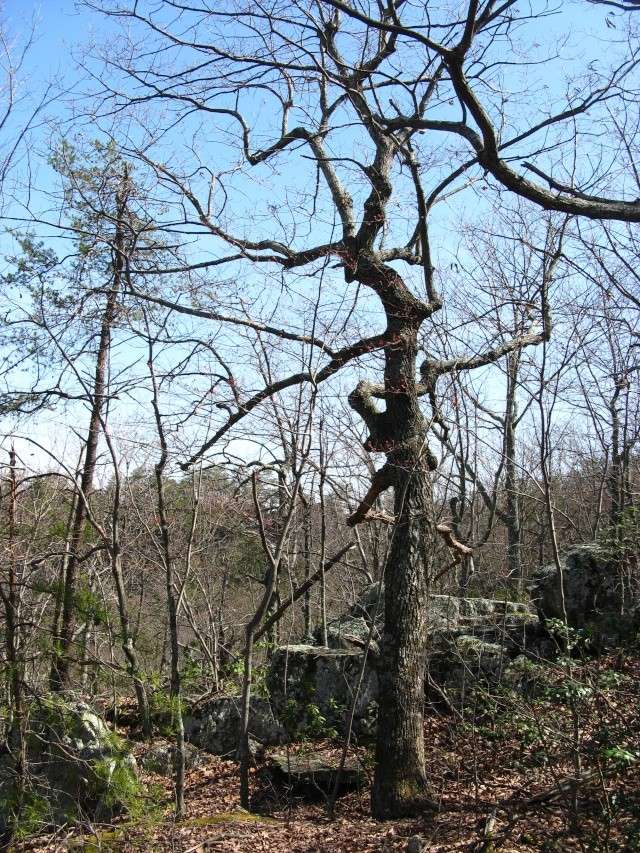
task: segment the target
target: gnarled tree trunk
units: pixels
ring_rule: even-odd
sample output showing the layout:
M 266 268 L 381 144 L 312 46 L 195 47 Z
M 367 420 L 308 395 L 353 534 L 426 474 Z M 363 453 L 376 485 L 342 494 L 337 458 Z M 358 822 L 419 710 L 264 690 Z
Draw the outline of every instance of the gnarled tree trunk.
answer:
M 427 307 L 413 297 L 399 277 L 386 267 L 379 276 L 385 285 L 377 288 L 385 308 L 390 343 L 385 349 L 385 374 L 383 387 L 362 382 L 350 396 L 350 404 L 366 423 L 370 433 L 364 447 L 372 451 L 386 453 L 387 461 L 374 478 L 372 487 L 359 508 L 350 519 L 351 525 L 363 521 L 382 489 L 393 488 L 395 520 L 392 541 L 384 571 L 385 595 L 385 617 L 379 677 L 379 707 L 375 775 L 372 793 L 372 810 L 374 817 L 385 819 L 413 813 L 429 803 L 429 789 L 426 776 L 423 733 L 424 685 L 427 638 L 427 601 L 436 530 L 430 470 L 436 466 L 427 444 L 427 426 L 419 405 L 418 385 L 416 380 L 417 335 Z M 373 397 L 383 398 L 386 404 L 385 411 L 377 411 Z

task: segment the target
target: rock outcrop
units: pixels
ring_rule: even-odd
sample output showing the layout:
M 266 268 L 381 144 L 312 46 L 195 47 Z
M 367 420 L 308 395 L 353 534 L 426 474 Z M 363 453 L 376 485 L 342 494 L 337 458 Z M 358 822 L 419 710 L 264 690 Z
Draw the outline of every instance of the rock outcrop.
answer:
M 220 756 L 235 757 L 238 748 L 240 727 L 240 696 L 219 697 L 192 708 L 184 717 L 185 739 L 201 749 Z M 251 697 L 249 724 L 249 735 L 253 741 L 264 746 L 286 743 L 288 733 L 276 717 L 269 701 L 260 697 Z
M 294 788 L 308 794 L 316 793 L 326 795 L 332 793 L 339 769 L 340 761 L 339 756 L 334 755 L 329 756 L 324 753 L 305 749 L 305 752 L 291 753 L 276 753 L 270 756 L 272 768 Z M 339 783 L 340 789 L 347 789 L 357 787 L 363 784 L 366 778 L 363 768 L 354 757 L 348 756 L 340 773 Z
M 429 600 L 429 632 L 432 637 L 449 634 L 464 634 L 476 636 L 490 642 L 506 643 L 510 648 L 522 647 L 527 641 L 527 634 L 537 631 L 538 618 L 525 603 L 481 598 L 470 598 L 433 594 Z M 347 649 L 365 647 L 370 629 L 373 621 L 372 648 L 375 654 L 382 639 L 383 624 L 382 603 L 378 604 L 378 600 L 381 595 L 379 583 L 366 589 L 348 613 L 329 623 L 328 630 L 328 643 L 330 647 Z
M 109 820 L 116 814 L 130 807 L 138 792 L 136 761 L 125 744 L 88 705 L 56 696 L 35 700 L 29 709 L 29 730 L 26 753 L 28 771 L 27 800 L 33 804 L 33 811 L 41 825 L 86 819 L 99 822 Z M 0 800 L 11 803 L 16 781 L 14 764 L 7 753 L 0 769 Z
M 447 638 L 446 642 L 441 642 L 441 647 L 430 655 L 427 666 L 426 696 L 437 703 L 441 697 L 447 704 L 462 708 L 475 703 L 482 695 L 484 691 L 495 689 L 501 682 L 503 674 L 511 659 L 508 648 L 498 643 L 488 642 L 475 636 L 462 634 Z
M 372 735 L 375 727 L 378 682 L 376 670 L 380 645 L 384 641 L 380 586 L 376 584 L 366 589 L 348 613 L 332 621 L 328 627 L 328 648 L 310 645 L 282 647 L 275 652 L 267 681 L 274 709 L 293 737 L 322 735 L 322 729 L 344 731 L 362 666 L 363 652 L 371 635 L 367 661 L 355 706 L 353 731 L 358 736 Z M 507 601 L 439 595 L 431 595 L 429 602 L 429 654 L 425 664 L 425 679 L 428 699 L 462 707 L 477 689 L 495 688 L 500 683 L 505 666 L 526 648 L 537 648 L 543 638 L 537 616 L 525 604 Z
M 567 552 L 562 561 L 562 591 L 558 579 L 558 572 L 555 564 L 543 567 L 536 572 L 530 589 L 540 620 L 564 620 L 566 614 L 567 623 L 572 628 L 586 630 L 595 644 L 600 646 L 618 642 L 640 627 L 640 609 L 637 601 L 629 601 L 618 566 L 606 548 L 596 543 L 576 546 Z
M 538 571 L 532 588 L 537 614 L 528 604 L 502 600 L 435 595 L 429 596 L 429 649 L 425 665 L 426 701 L 460 709 L 476 704 L 502 687 L 529 695 L 546 688 L 543 662 L 554 657 L 560 648 L 557 640 L 545 629 L 545 619 L 562 619 L 564 612 L 555 565 Z M 383 589 L 377 583 L 365 589 L 353 608 L 328 624 L 328 646 L 310 644 L 285 646 L 274 650 L 266 680 L 270 704 L 263 699 L 252 699 L 250 732 L 252 741 L 265 746 L 290 740 L 321 738 L 346 731 L 353 700 L 356 693 L 352 732 L 358 737 L 372 736 L 376 725 L 378 681 L 377 669 L 383 637 Z M 616 568 L 598 545 L 584 545 L 569 550 L 564 561 L 564 605 L 571 628 L 587 628 L 601 640 L 617 636 L 632 623 L 639 627 L 638 608 L 622 619 L 623 601 Z M 234 755 L 237 748 L 239 727 L 239 698 L 216 699 L 185 718 L 185 736 L 201 748 L 223 755 Z M 363 668 L 364 649 L 368 656 Z
M 177 755 L 177 749 L 175 745 L 170 743 L 155 743 L 145 754 L 141 761 L 142 766 L 146 771 L 169 777 L 174 774 Z M 184 743 L 185 769 L 189 769 L 200 766 L 203 762 L 203 753 L 190 743 Z
M 275 712 L 292 738 L 325 736 L 335 730 L 344 734 L 348 712 L 352 705 L 355 688 L 359 680 L 364 650 L 357 648 L 331 648 L 309 645 L 293 645 L 275 649 L 267 679 L 267 684 Z M 371 732 L 375 715 L 378 684 L 375 668 L 367 666 L 357 694 L 354 719 L 357 733 Z

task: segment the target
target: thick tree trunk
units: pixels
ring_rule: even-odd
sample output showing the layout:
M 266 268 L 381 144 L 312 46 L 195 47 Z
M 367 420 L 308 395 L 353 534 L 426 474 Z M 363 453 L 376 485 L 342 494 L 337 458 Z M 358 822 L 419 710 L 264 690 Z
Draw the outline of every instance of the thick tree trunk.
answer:
M 427 604 L 436 530 L 430 472 L 437 464 L 427 445 L 427 425 L 421 411 L 416 376 L 419 327 L 433 308 L 415 298 L 395 270 L 371 257 L 360 256 L 355 276 L 379 295 L 387 318 L 384 383 L 381 387 L 362 381 L 349 397 L 349 403 L 365 422 L 370 433 L 364 445 L 368 451 L 386 454 L 387 462 L 374 476 L 372 484 L 360 507 L 349 519 L 351 526 L 363 521 L 380 493 L 391 486 L 394 490 L 395 521 L 391 545 L 385 564 L 385 621 L 379 672 L 379 702 L 375 773 L 372 794 L 372 815 L 380 819 L 388 819 L 424 810 L 430 803 L 425 767 L 423 729 L 424 695 L 428 613 Z M 384 412 L 378 409 L 374 398 L 385 400 Z M 380 181 L 379 192 L 390 191 L 387 183 Z M 374 192 L 370 213 L 376 213 Z M 435 401 L 434 384 L 430 387 Z
M 429 571 L 434 542 L 435 527 L 430 476 L 422 460 L 416 457 L 414 467 L 398 468 L 395 496 L 396 523 L 385 571 L 385 622 L 382 653 L 379 670 L 379 707 L 375 778 L 372 794 L 372 811 L 375 818 L 384 819 L 414 813 L 428 802 L 428 789 L 425 768 L 423 729 L 425 663 L 427 642 L 427 599 L 429 588 Z
M 386 452 L 387 462 L 376 477 L 382 487 L 391 486 L 394 490 L 395 525 L 384 572 L 385 594 L 385 619 L 379 675 L 379 702 L 375 773 L 372 794 L 372 813 L 375 818 L 388 819 L 422 810 L 430 802 L 426 776 L 423 733 L 424 689 L 428 618 L 427 601 L 436 533 L 430 470 L 435 465 L 428 448 L 426 424 L 420 409 L 416 385 L 417 331 L 421 321 L 413 319 L 411 300 L 404 297 L 401 304 L 386 305 L 390 333 L 395 335 L 395 342 L 385 350 L 384 412 L 377 412 L 370 396 L 351 397 L 351 403 L 366 421 L 371 433 L 366 443 L 369 449 Z

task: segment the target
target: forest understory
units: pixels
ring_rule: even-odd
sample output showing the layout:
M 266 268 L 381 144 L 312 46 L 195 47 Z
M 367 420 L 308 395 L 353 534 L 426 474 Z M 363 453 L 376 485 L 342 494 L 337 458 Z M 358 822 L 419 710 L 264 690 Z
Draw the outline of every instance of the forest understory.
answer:
M 14 843 L 13 851 L 171 851 L 191 853 L 208 850 L 372 853 L 376 851 L 547 851 L 631 851 L 640 850 L 640 764 L 637 747 L 640 742 L 640 654 L 634 650 L 612 653 L 575 665 L 576 690 L 562 690 L 568 683 L 560 668 L 546 696 L 516 705 L 498 696 L 478 698 L 475 707 L 464 708 L 461 716 L 433 709 L 424 717 L 427 769 L 438 811 L 386 823 L 371 819 L 369 799 L 372 758 L 368 745 L 353 746 L 349 753 L 363 768 L 364 781 L 358 789 L 340 793 L 332 820 L 328 815 L 328 796 L 321 791 L 292 787 L 273 771 L 270 755 L 282 752 L 282 746 L 263 750 L 251 767 L 251 813 L 240 809 L 238 763 L 201 752 L 199 765 L 186 772 L 184 819 L 175 822 L 173 785 L 168 778 L 142 770 L 142 759 L 150 747 L 165 742 L 161 737 L 145 743 L 137 731 L 120 727 L 119 734 L 128 739 L 139 763 L 143 808 L 138 817 L 124 816 L 106 825 L 80 824 Z M 312 752 L 338 764 L 343 745 L 338 739 L 293 743 L 286 748 L 292 755 Z M 576 742 L 572 720 L 577 714 L 580 726 Z

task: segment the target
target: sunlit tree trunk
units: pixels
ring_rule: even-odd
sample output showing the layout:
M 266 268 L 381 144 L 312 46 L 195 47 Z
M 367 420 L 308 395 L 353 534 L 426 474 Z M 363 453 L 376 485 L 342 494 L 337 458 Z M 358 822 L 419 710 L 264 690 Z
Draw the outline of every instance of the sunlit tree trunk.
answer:
M 419 453 L 406 459 L 406 465 L 396 470 L 395 503 L 396 524 L 385 569 L 385 613 L 382 653 L 378 674 L 380 690 L 375 780 L 372 795 L 373 816 L 380 818 L 396 817 L 404 813 L 414 813 L 429 796 L 425 767 L 423 727 L 425 662 L 427 649 L 427 601 L 435 530 L 432 489 L 428 471 Z

